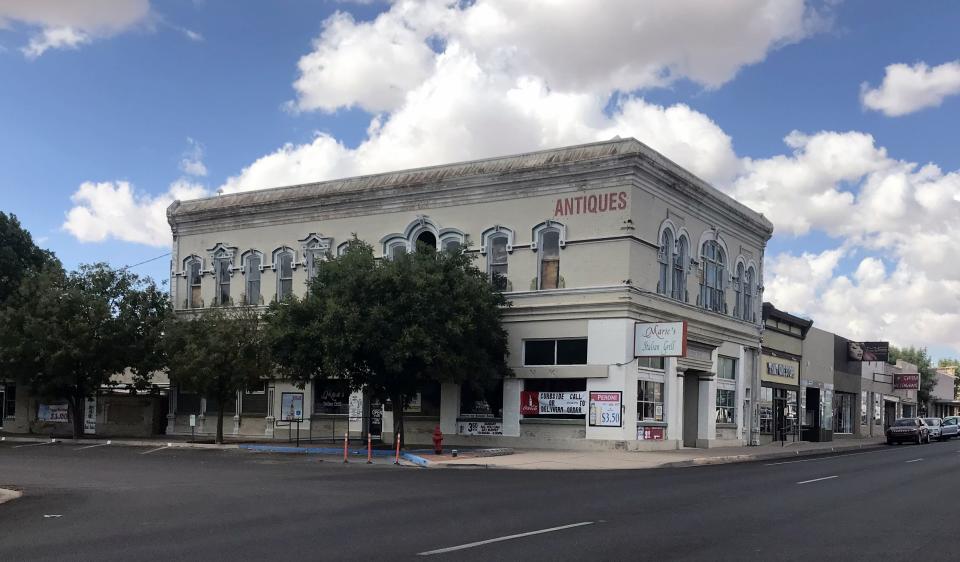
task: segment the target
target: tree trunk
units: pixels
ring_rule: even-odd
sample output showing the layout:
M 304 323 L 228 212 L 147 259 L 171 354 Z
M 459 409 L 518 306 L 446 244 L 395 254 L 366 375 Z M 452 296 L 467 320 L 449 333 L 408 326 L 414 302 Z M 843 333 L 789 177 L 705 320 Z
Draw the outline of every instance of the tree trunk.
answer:
M 69 413 L 72 423 L 72 427 L 73 439 L 76 440 L 83 436 L 83 425 L 85 412 L 84 407 L 84 397 L 73 396 L 68 402 Z
M 223 402 L 221 399 L 218 411 L 217 427 L 216 442 L 218 444 L 223 444 L 223 427 L 224 411 Z
M 401 448 L 405 446 L 405 441 L 403 412 L 404 408 L 402 396 L 392 396 L 391 400 L 393 407 L 394 440 L 399 434 Z

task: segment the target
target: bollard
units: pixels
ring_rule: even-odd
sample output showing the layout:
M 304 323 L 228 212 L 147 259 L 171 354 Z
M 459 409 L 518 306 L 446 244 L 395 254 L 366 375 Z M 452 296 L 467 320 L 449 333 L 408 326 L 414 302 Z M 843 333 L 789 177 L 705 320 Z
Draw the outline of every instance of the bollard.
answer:
M 345 433 L 344 442 L 344 458 L 343 462 L 348 464 L 348 446 L 349 432 Z
M 399 465 L 400 453 L 400 449 L 401 435 L 398 431 L 396 439 L 396 448 L 395 465 Z
M 367 457 L 367 464 L 372 464 L 372 439 L 370 434 L 368 432 Z

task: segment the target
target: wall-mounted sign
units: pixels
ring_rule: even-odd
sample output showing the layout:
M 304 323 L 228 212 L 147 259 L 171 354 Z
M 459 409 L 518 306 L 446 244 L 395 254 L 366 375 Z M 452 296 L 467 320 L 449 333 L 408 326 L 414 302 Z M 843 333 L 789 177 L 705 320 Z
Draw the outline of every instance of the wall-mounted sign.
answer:
M 86 398 L 85 403 L 85 412 L 83 434 L 96 434 L 97 399 L 95 398 Z
M 635 327 L 635 357 L 685 357 L 687 352 L 687 322 L 653 323 L 646 323 L 636 322 Z
M 590 402 L 589 409 L 589 425 L 601 427 L 622 427 L 622 392 L 618 391 L 612 391 L 608 392 L 589 392 L 589 398 Z
M 585 214 L 595 214 L 625 209 L 627 205 L 627 192 L 621 191 L 576 196 L 557 199 L 555 206 L 555 217 Z
M 798 362 L 789 359 L 767 355 L 763 355 L 761 361 L 761 380 L 767 382 L 794 385 L 798 385 L 799 381 L 800 366 Z
M 39 421 L 43 421 L 55 423 L 69 423 L 69 412 L 67 404 L 39 404 L 37 418 Z
M 521 396 L 521 415 L 583 415 L 586 405 L 585 392 L 550 392 L 522 391 Z
M 848 360 L 853 361 L 881 361 L 886 362 L 889 357 L 889 342 L 848 342 Z
M 664 440 L 664 427 L 645 427 L 641 426 L 637 428 L 637 440 Z
M 503 426 L 502 422 L 484 421 L 468 421 L 464 422 L 458 422 L 458 435 L 493 436 L 499 436 L 503 435 Z
M 894 375 L 894 389 L 898 389 L 915 390 L 919 389 L 920 383 L 920 376 L 916 373 L 899 373 Z
M 303 421 L 303 410 L 304 394 L 301 392 L 283 392 L 281 395 L 281 420 L 291 422 Z

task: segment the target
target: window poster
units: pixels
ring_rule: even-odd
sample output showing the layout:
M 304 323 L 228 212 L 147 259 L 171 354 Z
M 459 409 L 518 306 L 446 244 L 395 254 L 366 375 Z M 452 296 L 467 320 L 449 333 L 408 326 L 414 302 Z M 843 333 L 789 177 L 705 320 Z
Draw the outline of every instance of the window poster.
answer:
M 612 391 L 608 392 L 589 392 L 589 425 L 601 427 L 622 427 L 622 392 L 618 391 Z

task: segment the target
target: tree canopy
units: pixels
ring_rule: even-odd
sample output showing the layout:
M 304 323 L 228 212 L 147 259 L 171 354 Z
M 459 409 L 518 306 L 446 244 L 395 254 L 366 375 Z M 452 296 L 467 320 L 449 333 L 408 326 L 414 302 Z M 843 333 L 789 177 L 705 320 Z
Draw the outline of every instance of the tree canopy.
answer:
M 47 264 L 56 262 L 53 254 L 36 246 L 30 233 L 22 227 L 16 216 L 0 212 L 0 305 L 7 301 L 16 291 L 24 277 L 32 273 L 37 273 Z
M 166 322 L 164 345 L 170 378 L 179 387 L 199 394 L 217 405 L 217 443 L 223 443 L 223 429 L 224 405 L 235 398 L 237 392 L 255 386 L 270 374 L 269 350 L 266 346 L 260 316 L 252 307 L 217 307 L 200 312 L 193 317 L 177 316 Z
M 124 270 L 113 269 L 104 263 L 80 267 L 78 271 L 66 273 L 57 267 L 49 267 L 37 274 L 25 278 L 10 301 L 15 303 L 0 310 L 0 366 L 29 385 L 34 395 L 45 400 L 67 401 L 73 423 L 74 438 L 82 434 L 83 402 L 103 386 L 112 384 L 114 376 L 130 370 L 139 387 L 147 384 L 151 373 L 163 366 L 160 350 L 161 326 L 170 309 L 167 296 L 151 281 Z
M 472 264 L 472 258 L 463 250 L 436 252 L 432 247 L 378 261 L 369 245 L 356 239 L 350 241 L 344 255 L 324 261 L 304 298 L 294 298 L 272 305 L 267 315 L 274 360 L 282 373 L 303 385 L 310 381 L 340 382 L 352 389 L 365 389 L 373 398 L 392 401 L 394 416 L 394 431 L 402 434 L 403 409 L 426 384 L 441 382 L 459 383 L 477 388 L 510 374 L 506 364 L 507 338 L 501 319 L 507 300 L 491 285 L 486 275 Z

